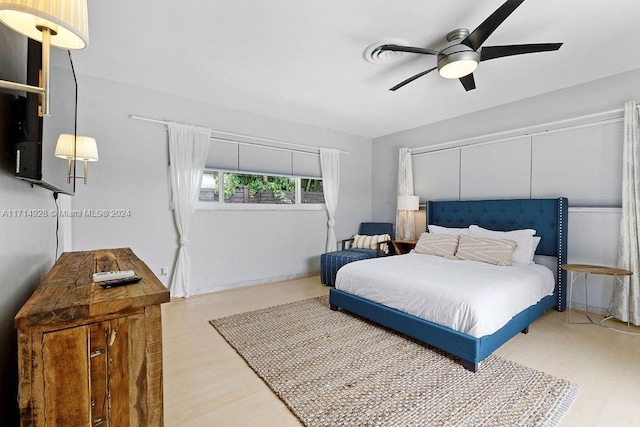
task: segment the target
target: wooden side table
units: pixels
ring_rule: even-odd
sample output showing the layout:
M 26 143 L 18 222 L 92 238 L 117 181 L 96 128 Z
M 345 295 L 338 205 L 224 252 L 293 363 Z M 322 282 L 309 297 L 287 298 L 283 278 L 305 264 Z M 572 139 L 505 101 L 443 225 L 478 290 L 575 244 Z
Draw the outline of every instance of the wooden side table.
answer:
M 565 270 L 571 272 L 571 277 L 569 291 L 569 297 L 567 323 L 588 323 L 586 322 L 571 322 L 572 298 L 572 287 L 579 274 L 584 274 L 585 298 L 585 312 L 588 313 L 587 277 L 591 274 L 613 276 L 624 286 L 623 278 L 633 275 L 632 271 L 614 267 L 603 266 L 584 264 L 565 264 L 560 267 Z M 630 331 L 630 323 L 627 319 L 627 331 L 622 331 L 618 329 L 607 326 L 603 322 L 612 318 L 612 316 L 607 316 L 599 323 L 603 326 L 623 332 L 634 333 Z M 629 295 L 628 304 L 630 304 L 631 291 L 629 286 Z M 594 323 L 587 313 L 586 315 L 590 323 Z M 627 306 L 627 311 L 630 309 Z
M 392 244 L 395 250 L 395 253 L 399 255 L 408 253 L 409 252 L 414 248 L 417 242 L 416 240 L 392 240 Z

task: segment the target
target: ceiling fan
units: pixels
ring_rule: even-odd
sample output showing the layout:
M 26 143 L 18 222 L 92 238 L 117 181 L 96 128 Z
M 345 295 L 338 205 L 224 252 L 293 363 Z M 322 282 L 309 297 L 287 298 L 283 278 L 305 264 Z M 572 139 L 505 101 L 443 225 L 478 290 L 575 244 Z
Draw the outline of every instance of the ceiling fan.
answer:
M 372 54 L 377 55 L 384 55 L 384 52 L 404 52 L 437 56 L 437 66 L 419 73 L 394 86 L 389 90 L 394 91 L 437 69 L 441 76 L 450 79 L 458 78 L 467 92 L 476 88 L 473 72 L 478 66 L 479 62 L 508 56 L 559 50 L 563 43 L 549 43 L 491 46 L 482 47 L 483 43 L 524 0 L 508 0 L 471 32 L 464 28 L 454 30 L 447 34 L 448 44 L 440 50 L 391 44 L 385 44 L 373 49 Z

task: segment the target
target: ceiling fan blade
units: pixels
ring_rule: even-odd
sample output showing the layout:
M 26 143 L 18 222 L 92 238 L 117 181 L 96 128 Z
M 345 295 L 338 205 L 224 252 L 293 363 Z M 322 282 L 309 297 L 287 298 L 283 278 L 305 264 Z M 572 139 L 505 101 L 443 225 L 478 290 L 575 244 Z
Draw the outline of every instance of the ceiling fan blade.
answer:
M 407 79 L 395 86 L 389 89 L 390 91 L 394 91 L 419 78 L 423 76 L 436 69 L 438 67 L 435 67 L 419 73 Z
M 472 73 L 462 77 L 459 79 L 463 86 L 467 92 L 476 88 L 474 77 Z
M 393 51 L 413 53 L 434 55 L 438 55 L 439 52 L 431 49 L 416 47 L 395 45 L 393 44 L 387 44 L 379 47 L 378 50 L 383 51 Z
M 564 43 L 541 43 L 539 44 L 506 45 L 502 46 L 488 46 L 482 48 L 480 59 L 482 61 L 509 56 L 541 52 L 554 51 L 558 50 L 562 45 Z
M 524 2 L 524 0 L 508 0 L 495 11 L 471 33 L 464 39 L 461 43 L 477 51 L 481 45 L 514 10 Z

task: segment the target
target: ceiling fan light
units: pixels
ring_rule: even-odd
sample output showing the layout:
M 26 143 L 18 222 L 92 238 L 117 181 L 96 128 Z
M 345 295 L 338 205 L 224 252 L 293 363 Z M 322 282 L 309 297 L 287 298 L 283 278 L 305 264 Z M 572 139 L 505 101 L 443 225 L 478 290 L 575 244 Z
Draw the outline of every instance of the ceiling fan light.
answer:
M 470 50 L 465 50 L 443 55 L 438 58 L 438 71 L 442 77 L 452 79 L 457 79 L 470 74 L 478 67 L 479 59 L 479 55 L 477 52 Z
M 442 77 L 452 79 L 457 79 L 465 76 L 472 73 L 477 68 L 478 64 L 475 60 L 459 60 L 447 64 L 440 68 L 439 72 Z

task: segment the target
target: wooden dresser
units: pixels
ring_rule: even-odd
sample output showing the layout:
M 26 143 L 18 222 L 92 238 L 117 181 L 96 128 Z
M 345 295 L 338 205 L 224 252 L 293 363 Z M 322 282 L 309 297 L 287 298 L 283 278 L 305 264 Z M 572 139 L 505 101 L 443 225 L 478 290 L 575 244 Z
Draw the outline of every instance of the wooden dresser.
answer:
M 163 426 L 162 352 L 161 303 L 170 301 L 169 292 L 146 265 L 128 248 L 80 252 L 64 252 L 40 285 L 15 317 L 15 326 L 18 332 L 19 398 L 21 426 Z M 106 289 L 92 282 L 92 273 L 113 270 L 132 270 L 143 279 L 139 283 Z

